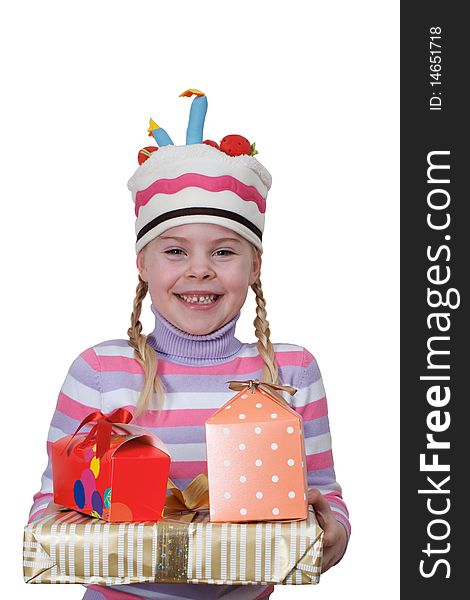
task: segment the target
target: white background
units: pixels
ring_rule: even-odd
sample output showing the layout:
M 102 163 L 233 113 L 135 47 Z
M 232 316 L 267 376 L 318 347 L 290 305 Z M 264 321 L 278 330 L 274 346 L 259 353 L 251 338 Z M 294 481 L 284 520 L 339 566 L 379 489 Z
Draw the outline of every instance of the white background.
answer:
M 328 394 L 336 471 L 351 513 L 353 533 L 346 557 L 313 588 L 277 588 L 273 597 L 333 599 L 360 594 L 361 600 L 398 598 L 398 410 L 398 2 L 355 1 L 313 2 L 186 2 L 57 2 L 14 2 L 2 9 L 0 45 L 4 64 L 1 119 L 2 171 L 2 372 L 3 388 L 2 465 L 2 598 L 82 598 L 80 586 L 25 586 L 21 572 L 22 529 L 46 462 L 45 441 L 57 394 L 70 364 L 78 353 L 101 340 L 126 336 L 137 277 L 135 267 L 133 206 L 125 184 L 137 166 L 137 150 L 153 142 L 146 133 L 150 115 L 180 144 L 184 143 L 191 100 L 177 96 L 191 86 L 207 92 L 209 103 L 204 136 L 218 141 L 226 134 L 239 133 L 256 142 L 260 160 L 273 174 L 273 186 L 268 200 L 262 277 L 273 341 L 305 345 L 318 359 Z M 254 301 L 251 291 L 236 333 L 241 340 L 253 341 Z M 147 304 L 143 322 L 147 332 L 153 323 Z

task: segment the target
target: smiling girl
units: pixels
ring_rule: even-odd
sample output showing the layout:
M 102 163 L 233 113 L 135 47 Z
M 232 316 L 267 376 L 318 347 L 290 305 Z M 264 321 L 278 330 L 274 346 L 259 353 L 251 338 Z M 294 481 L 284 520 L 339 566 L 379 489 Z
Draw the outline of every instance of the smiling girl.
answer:
M 201 224 L 174 227 L 147 244 L 137 257 L 137 265 L 140 276 L 147 284 L 153 304 L 166 319 L 182 330 L 197 335 L 213 331 L 231 320 L 244 304 L 249 287 L 258 279 L 261 267 L 261 256 L 247 240 L 219 225 Z
M 154 128 L 152 132 L 160 145 L 137 170 L 129 183 L 136 209 L 137 258 L 138 282 L 127 339 L 105 341 L 82 352 L 72 364 L 60 392 L 49 435 L 49 443 L 72 433 L 84 417 L 96 409 L 106 413 L 124 407 L 132 412 L 136 424 L 146 427 L 163 440 L 171 454 L 170 478 L 183 490 L 198 473 L 207 471 L 204 422 L 233 395 L 225 382 L 236 379 L 255 379 L 292 386 L 299 389 L 289 404 L 303 417 L 309 491 L 308 500 L 314 506 L 324 533 L 323 572 L 339 561 L 345 550 L 350 530 L 347 511 L 334 473 L 326 399 L 319 369 L 313 355 L 300 345 L 272 343 L 260 277 L 264 216 L 271 175 L 251 154 L 230 155 L 212 144 L 202 143 L 202 123 L 196 136 L 190 120 L 186 146 L 174 146 L 166 133 Z M 102 600 L 106 598 L 231 598 L 253 600 L 268 597 L 274 589 L 271 585 L 234 585 L 138 584 L 113 587 L 90 586 L 85 595 L 86 600 Z M 256 296 L 255 343 L 244 343 L 235 338 L 235 328 L 250 287 Z M 34 498 L 30 521 L 55 510 L 49 460 L 40 491 Z M 142 303 L 149 292 L 156 325 L 151 333 L 143 335 L 140 319 Z M 198 94 L 196 107 L 205 105 Z

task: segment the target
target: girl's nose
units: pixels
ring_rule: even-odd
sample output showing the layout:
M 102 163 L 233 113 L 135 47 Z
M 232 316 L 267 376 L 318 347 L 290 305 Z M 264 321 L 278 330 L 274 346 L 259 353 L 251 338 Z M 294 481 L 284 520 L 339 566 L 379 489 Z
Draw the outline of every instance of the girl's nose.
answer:
M 190 278 L 205 279 L 213 278 L 215 275 L 215 273 L 208 261 L 202 258 L 194 258 L 190 263 L 186 272 L 186 276 Z

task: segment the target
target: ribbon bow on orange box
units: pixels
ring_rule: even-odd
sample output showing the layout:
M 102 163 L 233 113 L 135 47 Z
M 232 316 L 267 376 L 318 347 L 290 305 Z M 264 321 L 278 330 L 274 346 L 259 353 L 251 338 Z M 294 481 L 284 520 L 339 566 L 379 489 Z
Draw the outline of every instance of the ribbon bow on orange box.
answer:
M 256 380 L 247 380 L 243 381 L 237 380 L 228 381 L 229 388 L 235 391 L 241 391 L 247 386 L 253 394 L 257 389 L 261 389 L 286 404 L 287 404 L 285 400 L 277 391 L 284 391 L 288 393 L 292 396 L 297 392 L 296 388 L 292 386 L 275 384 Z

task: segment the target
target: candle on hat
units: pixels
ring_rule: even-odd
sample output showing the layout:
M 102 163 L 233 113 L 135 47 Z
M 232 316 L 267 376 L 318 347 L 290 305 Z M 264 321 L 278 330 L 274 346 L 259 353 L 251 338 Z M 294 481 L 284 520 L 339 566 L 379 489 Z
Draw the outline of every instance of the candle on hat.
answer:
M 203 128 L 208 104 L 206 95 L 202 91 L 195 89 L 187 89 L 179 96 L 190 97 L 193 95 L 197 96 L 193 100 L 191 106 L 188 125 L 186 135 L 186 144 L 200 144 L 203 140 Z

